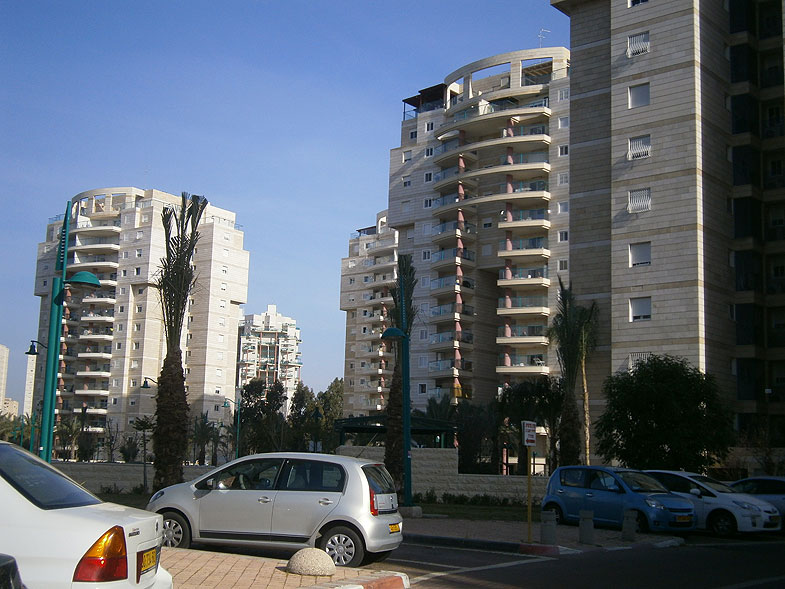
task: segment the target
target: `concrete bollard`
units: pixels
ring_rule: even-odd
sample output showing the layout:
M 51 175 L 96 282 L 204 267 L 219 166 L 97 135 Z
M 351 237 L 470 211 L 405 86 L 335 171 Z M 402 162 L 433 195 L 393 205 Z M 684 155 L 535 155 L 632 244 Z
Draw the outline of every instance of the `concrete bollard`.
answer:
M 594 535 L 593 510 L 580 510 L 579 515 L 580 519 L 579 524 L 579 543 L 584 544 L 595 544 Z
M 549 510 L 541 511 L 540 522 L 540 543 L 544 545 L 556 545 L 556 512 Z
M 632 542 L 636 541 L 637 521 L 637 512 L 633 510 L 626 510 L 624 514 L 622 529 L 622 540 Z

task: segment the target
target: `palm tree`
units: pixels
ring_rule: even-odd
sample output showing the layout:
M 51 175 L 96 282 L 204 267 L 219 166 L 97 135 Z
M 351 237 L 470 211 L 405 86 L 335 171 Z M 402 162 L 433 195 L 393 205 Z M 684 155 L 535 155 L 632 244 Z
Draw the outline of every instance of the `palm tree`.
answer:
M 577 464 L 580 451 L 580 445 L 578 431 L 579 426 L 574 393 L 578 374 L 581 372 L 584 415 L 583 424 L 585 463 L 590 464 L 590 428 L 589 395 L 586 374 L 586 360 L 596 344 L 596 337 L 598 308 L 594 300 L 588 308 L 577 304 L 571 286 L 565 287 L 560 277 L 559 282 L 559 301 L 558 310 L 548 331 L 548 336 L 551 342 L 556 344 L 558 357 L 565 389 L 560 432 L 560 451 L 562 464 Z
M 162 220 L 166 242 L 166 256 L 161 258 L 155 285 L 158 290 L 162 309 L 166 343 L 166 354 L 159 378 L 156 399 L 156 423 L 152 435 L 155 463 L 154 490 L 183 481 L 183 463 L 187 455 L 188 409 L 180 342 L 187 302 L 197 280 L 196 272 L 191 260 L 200 235 L 197 229 L 202 214 L 207 204 L 206 198 L 182 192 L 181 207 L 167 206 L 162 213 Z
M 66 459 L 74 459 L 76 441 L 82 432 L 82 425 L 78 420 L 71 418 L 64 418 L 56 424 L 55 433 L 59 440 L 64 454 L 68 452 Z
M 206 461 L 206 448 L 213 437 L 213 431 L 215 424 L 209 421 L 207 412 L 204 412 L 194 418 L 192 435 L 194 445 L 198 452 L 197 464 L 204 465 Z
M 134 421 L 133 426 L 134 429 L 142 433 L 142 450 L 143 472 L 143 487 L 145 494 L 147 490 L 147 432 L 152 430 L 155 426 L 154 420 L 149 414 L 141 417 L 137 417 Z

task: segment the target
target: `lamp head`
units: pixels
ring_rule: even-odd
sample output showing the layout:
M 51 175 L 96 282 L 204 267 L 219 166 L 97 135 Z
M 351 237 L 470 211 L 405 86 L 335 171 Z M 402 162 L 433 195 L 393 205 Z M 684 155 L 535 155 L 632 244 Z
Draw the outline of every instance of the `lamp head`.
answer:
M 36 347 L 36 342 L 32 340 L 29 348 L 27 352 L 24 353 L 27 355 L 35 356 L 39 355 L 39 353 Z
M 149 389 L 151 388 L 148 382 L 148 378 L 144 378 L 144 381 L 140 388 L 145 389 Z
M 396 327 L 390 327 L 385 329 L 381 336 L 381 339 L 402 339 L 406 337 L 406 334 L 400 329 Z
M 70 278 L 65 281 L 69 284 L 82 285 L 87 285 L 91 286 L 100 287 L 101 285 L 99 280 L 96 275 L 90 272 L 84 271 L 79 271 Z

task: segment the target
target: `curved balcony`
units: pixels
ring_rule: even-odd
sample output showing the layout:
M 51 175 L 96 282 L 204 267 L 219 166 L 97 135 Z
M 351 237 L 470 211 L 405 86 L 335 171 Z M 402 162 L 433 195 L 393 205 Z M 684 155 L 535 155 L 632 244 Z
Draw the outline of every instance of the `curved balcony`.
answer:
M 431 323 L 451 322 L 462 321 L 460 322 L 473 321 L 475 312 L 473 306 L 462 303 L 449 303 L 432 307 L 430 310 Z
M 397 248 L 398 244 L 395 237 L 392 236 L 369 244 L 370 246 L 364 251 L 367 253 L 371 253 L 378 255 L 385 253 L 393 252 Z
M 464 221 L 451 221 L 438 224 L 432 228 L 432 243 L 441 243 L 447 241 L 453 241 L 459 238 L 465 241 L 474 241 L 476 237 L 477 229 L 475 224 Z
M 534 325 L 528 324 L 526 325 L 520 325 L 500 326 L 497 332 L 496 343 L 511 346 L 548 346 L 549 342 L 546 334 L 547 330 L 547 326 L 538 324 Z
M 452 116 L 452 120 L 448 121 L 438 129 L 437 138 L 441 139 L 453 132 L 463 130 L 470 134 L 479 136 L 492 134 L 502 127 L 511 119 L 516 123 L 523 124 L 536 121 L 545 117 L 550 118 L 551 114 L 548 98 L 544 97 L 537 98 L 535 93 L 525 104 L 512 100 L 502 100 L 477 104 L 457 112 Z
M 550 313 L 546 296 L 517 296 L 513 297 L 498 297 L 497 315 L 504 316 L 513 316 L 517 315 L 524 316 L 548 316 Z
M 473 365 L 471 361 L 463 359 L 458 360 L 454 359 L 445 359 L 428 362 L 428 367 L 429 377 L 435 378 L 454 377 L 466 376 L 473 371 Z
M 108 271 L 117 270 L 119 265 L 116 257 L 100 255 L 87 255 L 85 256 L 80 256 L 68 264 L 68 269 L 76 271 L 87 269 L 97 273 L 101 271 Z
M 94 368 L 78 370 L 76 373 L 76 377 L 86 378 L 90 378 L 94 379 L 99 378 L 110 378 L 111 374 L 111 367 L 107 364 L 102 366 L 98 366 Z
M 82 298 L 82 304 L 88 304 L 113 305 L 116 303 L 116 292 L 113 290 L 108 290 L 104 291 L 89 293 Z
M 79 243 L 69 246 L 69 253 L 80 254 L 80 257 L 85 255 L 108 254 L 117 254 L 120 250 L 120 244 L 111 242 L 100 243 Z
M 108 397 L 109 393 L 108 387 L 108 383 L 101 383 L 102 388 L 88 388 L 76 389 L 76 388 L 72 391 L 74 395 L 81 396 L 91 396 Z
M 461 266 L 474 267 L 476 256 L 474 251 L 463 248 L 451 248 L 432 253 L 431 256 L 431 268 L 435 270 L 452 266 Z
M 475 287 L 475 281 L 469 277 L 452 275 L 431 280 L 430 287 L 431 296 L 439 296 L 450 293 L 464 293 L 467 291 L 473 291 Z
M 499 354 L 498 361 L 496 368 L 496 374 L 514 374 L 537 375 L 544 375 L 549 374 L 550 370 L 547 364 L 547 358 L 542 354 L 521 355 L 511 354 Z
M 550 229 L 551 224 L 548 218 L 548 210 L 543 208 L 541 209 L 520 209 L 512 211 L 510 215 L 503 213 L 498 224 L 498 229 L 510 230 L 516 235 L 530 235 L 542 232 L 546 232 Z
M 110 328 L 99 328 L 88 328 L 84 329 L 79 332 L 79 340 L 107 341 L 111 342 L 113 338 L 113 330 Z
M 117 236 L 121 233 L 120 220 L 118 219 L 115 221 L 105 221 L 105 224 L 93 224 L 92 222 L 80 223 L 70 229 L 72 235 L 76 234 L 93 237 Z
M 499 270 L 499 277 L 497 280 L 497 286 L 512 287 L 518 286 L 522 287 L 531 286 L 546 287 L 550 286 L 550 279 L 547 278 L 548 274 L 548 269 L 546 265 L 542 267 L 526 268 L 511 268 L 509 273 L 504 269 Z
M 465 138 L 462 144 L 458 138 L 450 139 L 434 149 L 433 163 L 443 167 L 449 167 L 457 164 L 460 156 L 468 164 L 474 163 L 481 152 L 489 148 L 522 147 L 528 145 L 538 144 L 546 147 L 550 145 L 552 139 L 548 133 L 548 125 L 544 123 L 518 125 L 510 128 L 505 125 L 498 129 L 499 136 L 491 139 L 473 140 L 469 138 Z
M 111 352 L 78 352 L 78 358 L 83 359 L 92 359 L 107 360 L 111 360 L 112 356 Z
M 544 237 L 536 237 L 527 239 L 518 239 L 504 240 L 499 243 L 499 250 L 496 255 L 501 258 L 517 259 L 528 258 L 550 258 L 550 251 L 548 248 L 548 240 Z
M 438 216 L 469 205 L 477 205 L 496 202 L 503 203 L 519 203 L 523 205 L 537 205 L 549 202 L 551 197 L 548 191 L 548 181 L 542 178 L 530 180 L 514 182 L 509 186 L 505 183 L 483 187 L 482 191 L 472 190 L 465 191 L 463 200 L 459 200 L 458 192 L 452 192 L 432 200 L 433 216 Z
M 473 333 L 470 331 L 463 330 L 458 332 L 454 331 L 447 331 L 431 334 L 429 342 L 430 343 L 429 350 L 436 351 L 450 349 L 459 349 L 468 351 L 473 349 Z

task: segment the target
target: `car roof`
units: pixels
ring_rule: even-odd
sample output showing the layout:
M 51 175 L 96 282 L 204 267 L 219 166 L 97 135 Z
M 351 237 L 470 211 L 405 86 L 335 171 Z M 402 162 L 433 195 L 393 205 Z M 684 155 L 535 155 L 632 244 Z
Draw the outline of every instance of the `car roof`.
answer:
M 772 480 L 785 481 L 785 476 L 763 475 L 759 475 L 757 476 L 752 476 L 741 479 L 730 484 L 734 484 L 740 482 L 751 480 Z
M 320 459 L 342 464 L 357 464 L 361 466 L 371 464 L 381 464 L 382 462 L 373 459 L 341 455 L 309 452 L 293 452 L 275 452 L 255 454 L 242 457 L 240 459 L 266 458 L 303 459 L 317 460 Z
M 656 472 L 683 476 L 687 477 L 698 476 L 705 476 L 698 473 L 691 472 L 687 471 L 669 470 L 657 469 L 647 469 L 643 472 L 651 473 L 652 472 Z

